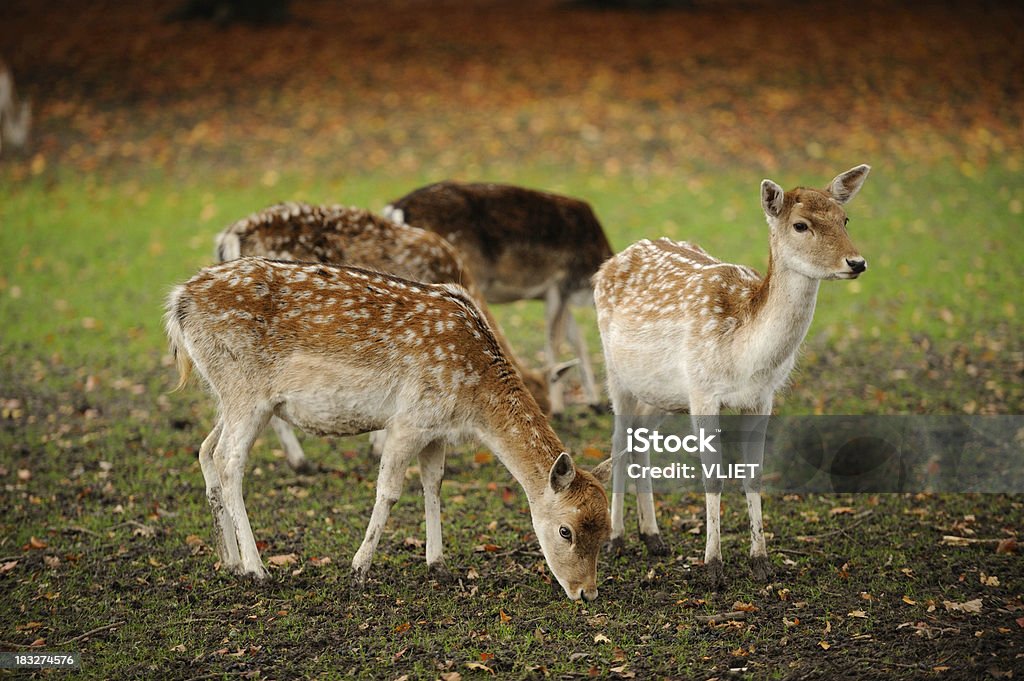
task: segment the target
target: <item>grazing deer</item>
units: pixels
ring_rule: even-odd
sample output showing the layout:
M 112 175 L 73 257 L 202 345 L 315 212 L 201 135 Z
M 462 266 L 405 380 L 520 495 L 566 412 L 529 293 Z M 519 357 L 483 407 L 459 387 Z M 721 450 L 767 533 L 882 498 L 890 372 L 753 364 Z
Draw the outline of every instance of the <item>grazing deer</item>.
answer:
M 0 58 L 0 151 L 4 142 L 16 147 L 24 147 L 27 143 L 29 133 L 31 125 L 31 107 L 27 101 L 19 101 L 14 86 L 13 75 L 4 61 Z
M 216 241 L 216 256 L 222 262 L 245 256 L 252 256 L 362 267 L 425 283 L 456 283 L 466 288 L 478 303 L 502 349 L 522 378 L 545 414 L 550 414 L 547 377 L 540 372 L 530 369 L 516 356 L 501 329 L 490 313 L 469 272 L 452 246 L 435 233 L 401 224 L 362 209 L 338 206 L 320 206 L 289 202 L 271 206 L 234 223 L 219 234 Z M 295 470 L 306 472 L 312 470 L 293 431 L 285 422 L 275 416 L 271 418 L 271 424 L 284 448 L 289 465 Z
M 455 246 L 463 256 L 488 302 L 500 303 L 526 299 L 543 299 L 546 304 L 546 351 L 549 365 L 557 364 L 557 352 L 566 331 L 578 357 L 586 399 L 593 405 L 598 403 L 599 395 L 584 336 L 572 316 L 569 305 L 592 304 L 593 297 L 590 279 L 603 261 L 612 256 L 613 252 L 601 226 L 589 205 L 577 199 L 502 184 L 462 183 L 447 181 L 420 188 L 385 207 L 385 214 L 396 220 L 438 233 Z M 554 414 L 564 411 L 562 387 L 553 381 L 550 385 L 550 401 Z
M 199 458 L 214 519 L 220 560 L 228 569 L 260 579 L 266 577 L 242 498 L 242 477 L 252 443 L 273 414 L 302 429 L 320 434 L 351 435 L 385 428 L 388 434 L 380 463 L 375 502 L 365 537 L 351 564 L 358 582 L 364 582 L 391 509 L 402 491 L 405 472 L 414 456 L 418 456 L 425 502 L 427 567 L 443 569 L 439 498 L 446 442 L 475 435 L 489 447 L 525 489 L 537 538 L 551 571 L 571 600 L 597 598 L 597 557 L 609 534 L 608 503 L 602 484 L 610 473 L 610 458 L 590 472 L 577 468 L 505 355 L 476 303 L 460 286 L 421 284 L 369 270 L 245 257 L 204 269 L 172 292 L 167 303 L 166 328 L 183 384 L 194 366 L 219 400 L 219 420 L 200 447 Z
M 788 192 L 767 178 L 761 185 L 761 201 L 770 229 L 769 272 L 763 277 L 748 267 L 720 262 L 696 245 L 664 239 L 638 242 L 604 264 L 595 278 L 596 308 L 606 362 L 609 390 L 616 418 L 612 452 L 618 458 L 626 451 L 626 428 L 638 418 L 689 410 L 694 431 L 715 432 L 721 408 L 737 408 L 748 414 L 742 430 L 758 435 L 744 445 L 745 460 L 759 465 L 763 460 L 764 434 L 776 390 L 783 386 L 795 362 L 797 350 L 811 324 L 820 280 L 857 278 L 868 266 L 848 237 L 844 205 L 858 193 L 871 168 L 862 164 L 836 177 L 825 190 L 798 188 Z M 709 580 L 715 589 L 724 585 L 720 540 L 720 482 L 705 480 L 707 531 L 705 559 Z M 747 485 L 746 496 L 751 525 L 751 557 L 754 576 L 766 580 L 770 570 L 763 533 L 760 494 L 755 485 Z M 652 553 L 666 552 L 656 521 L 652 494 L 638 492 L 639 533 Z M 611 549 L 621 550 L 623 543 L 623 484 L 615 485 L 623 467 L 616 465 L 613 472 Z M 649 456 L 633 452 L 633 461 L 646 465 Z

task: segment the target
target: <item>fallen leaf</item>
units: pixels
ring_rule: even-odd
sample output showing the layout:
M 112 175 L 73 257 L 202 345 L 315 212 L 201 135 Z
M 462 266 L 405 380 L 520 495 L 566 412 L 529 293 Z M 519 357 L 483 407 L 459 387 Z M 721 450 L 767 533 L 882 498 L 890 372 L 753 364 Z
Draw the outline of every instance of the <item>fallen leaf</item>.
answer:
M 294 553 L 287 554 L 281 554 L 269 557 L 267 560 L 270 565 L 281 567 L 295 564 L 298 560 L 298 556 Z
M 951 612 L 980 613 L 982 609 L 982 599 L 978 598 L 967 602 L 959 603 L 944 600 L 943 604 L 947 611 Z
M 594 636 L 594 643 L 611 643 L 610 639 L 602 633 L 599 633 Z
M 15 560 L 3 563 L 0 567 L 0 574 L 8 572 L 12 570 L 17 566 L 19 561 Z
M 1015 538 L 1008 538 L 1000 541 L 997 546 L 995 552 L 998 554 L 1009 554 L 1016 553 L 1018 549 L 1018 544 Z
M 407 631 L 412 627 L 411 622 L 407 622 L 409 621 L 403 623 L 396 626 L 394 630 L 397 633 L 403 633 Z
M 38 538 L 34 536 L 31 536 L 29 542 L 21 548 L 25 550 L 38 549 L 42 549 L 48 546 L 47 542 Z
M 998 578 L 999 577 L 986 575 L 984 572 L 982 572 L 979 579 L 980 583 L 985 586 L 996 587 L 1000 586 L 1000 582 Z
M 488 451 L 479 451 L 474 454 L 474 462 L 478 464 L 484 464 L 491 463 L 494 458 L 492 454 Z
M 462 676 L 459 672 L 455 671 L 449 672 L 444 672 L 440 674 L 440 678 L 444 681 L 461 681 Z
M 757 606 L 750 603 L 744 603 L 740 601 L 736 601 L 732 606 L 733 611 L 752 612 L 756 612 L 760 609 Z
M 853 507 L 847 506 L 841 506 L 839 507 L 835 507 L 830 510 L 830 515 L 851 514 L 857 510 Z
M 918 602 L 910 598 L 906 595 L 902 596 L 902 600 L 905 604 L 912 605 L 916 605 L 917 603 Z
M 818 642 L 818 646 L 824 650 L 827 650 L 832 646 L 827 642 L 823 640 Z
M 501 622 L 508 622 L 512 620 L 512 617 L 506 613 L 502 608 L 499 612 L 499 617 Z
M 485 671 L 491 674 L 495 673 L 493 669 L 481 663 L 475 662 L 468 662 L 464 664 L 468 668 L 472 670 Z
M 848 617 L 861 618 L 867 618 L 866 612 L 862 610 L 854 610 L 848 613 Z

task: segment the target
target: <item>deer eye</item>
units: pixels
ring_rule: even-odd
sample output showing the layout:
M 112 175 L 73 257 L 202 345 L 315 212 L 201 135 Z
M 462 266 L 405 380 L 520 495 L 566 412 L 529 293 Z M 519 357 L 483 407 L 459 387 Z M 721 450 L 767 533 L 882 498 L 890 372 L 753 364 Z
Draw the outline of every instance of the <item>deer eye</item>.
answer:
M 849 219 L 850 218 L 846 217 L 844 219 L 844 226 L 848 225 L 849 221 Z
M 560 526 L 559 531 L 560 536 L 567 541 L 572 541 L 572 531 L 566 526 Z
M 803 222 L 798 222 L 793 225 L 794 230 L 798 232 L 806 232 L 809 228 L 807 224 Z

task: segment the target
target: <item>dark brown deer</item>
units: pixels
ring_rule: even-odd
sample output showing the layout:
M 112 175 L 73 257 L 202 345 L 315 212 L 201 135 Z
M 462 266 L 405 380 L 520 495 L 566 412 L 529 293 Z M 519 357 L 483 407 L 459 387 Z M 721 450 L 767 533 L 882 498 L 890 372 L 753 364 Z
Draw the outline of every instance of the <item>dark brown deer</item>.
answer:
M 385 214 L 398 221 L 438 233 L 456 247 L 463 256 L 487 302 L 500 303 L 524 299 L 545 300 L 547 329 L 546 348 L 549 365 L 556 365 L 558 348 L 566 331 L 579 359 L 585 397 L 590 404 L 598 404 L 599 395 L 584 336 L 572 315 L 568 305 L 593 304 L 593 294 L 590 279 L 602 262 L 614 254 L 602 227 L 588 204 L 578 199 L 502 184 L 462 183 L 447 181 L 423 187 L 395 201 L 385 209 Z M 550 383 L 550 401 L 553 413 L 564 411 L 562 385 Z

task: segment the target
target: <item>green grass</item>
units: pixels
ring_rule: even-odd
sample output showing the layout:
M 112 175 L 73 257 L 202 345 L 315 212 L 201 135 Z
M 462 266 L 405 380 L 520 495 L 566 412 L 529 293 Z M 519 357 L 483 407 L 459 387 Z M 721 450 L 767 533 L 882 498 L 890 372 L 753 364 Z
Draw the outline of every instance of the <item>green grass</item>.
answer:
M 570 603 L 552 587 L 531 539 L 525 499 L 507 472 L 495 463 L 475 463 L 473 445 L 451 455 L 443 495 L 447 556 L 462 585 L 432 584 L 414 539 L 422 538 L 422 506 L 414 473 L 381 543 L 366 591 L 350 588 L 347 566 L 362 536 L 373 497 L 374 464 L 361 439 L 303 440 L 311 458 L 330 469 L 320 476 L 295 477 L 268 435 L 254 449 L 247 479 L 247 506 L 264 556 L 295 553 L 299 560 L 258 587 L 217 572 L 196 449 L 212 422 L 213 400 L 196 388 L 174 394 L 161 323 L 163 299 L 170 287 L 212 260 L 212 236 L 227 223 L 278 199 L 333 201 L 375 208 L 433 177 L 376 175 L 323 179 L 300 175 L 279 177 L 272 188 L 234 176 L 198 175 L 184 182 L 158 175 L 109 181 L 60 174 L 0 185 L 0 402 L 0 476 L 5 484 L 0 563 L 17 563 L 0 577 L 0 642 L 82 650 L 84 675 L 93 678 L 230 676 L 258 672 L 265 677 L 387 677 L 490 676 L 472 664 L 517 676 L 722 676 L 744 665 L 763 678 L 822 676 L 860 669 L 909 678 L 947 665 L 964 673 L 1013 665 L 1021 644 L 1015 619 L 1024 576 L 1018 556 L 994 554 L 991 545 L 941 546 L 945 533 L 999 539 L 1018 532 L 1022 514 L 1018 496 L 769 497 L 765 516 L 777 577 L 769 589 L 750 580 L 745 567 L 745 511 L 738 497 L 726 496 L 723 542 L 730 588 L 720 595 L 705 593 L 700 575 L 702 499 L 694 495 L 660 495 L 658 515 L 674 549 L 668 559 L 651 559 L 633 542 L 626 558 L 601 558 L 601 599 L 590 605 Z M 978 411 L 1021 413 L 1018 227 L 1024 188 L 1018 172 L 993 166 L 966 177 L 956 168 L 913 169 L 881 163 L 850 207 L 852 236 L 871 265 L 865 278 L 823 285 L 800 371 L 778 405 L 781 413 L 959 412 L 972 401 Z M 758 176 L 732 169 L 696 177 L 596 178 L 531 167 L 501 179 L 591 198 L 617 250 L 644 236 L 695 240 L 718 257 L 764 269 L 768 234 L 758 203 Z M 543 342 L 540 304 L 520 303 L 496 309 L 514 345 L 536 358 Z M 572 449 L 607 449 L 612 418 L 575 409 L 555 426 Z M 746 620 L 710 627 L 696 617 L 730 610 L 736 600 L 756 606 Z M 843 167 L 827 172 L 773 178 L 785 185 L 824 183 Z M 942 601 L 962 602 L 981 597 L 981 615 L 947 613 Z M 584 312 L 599 367 L 600 349 L 592 312 Z M 1000 578 L 999 587 L 982 584 L 981 573 Z

